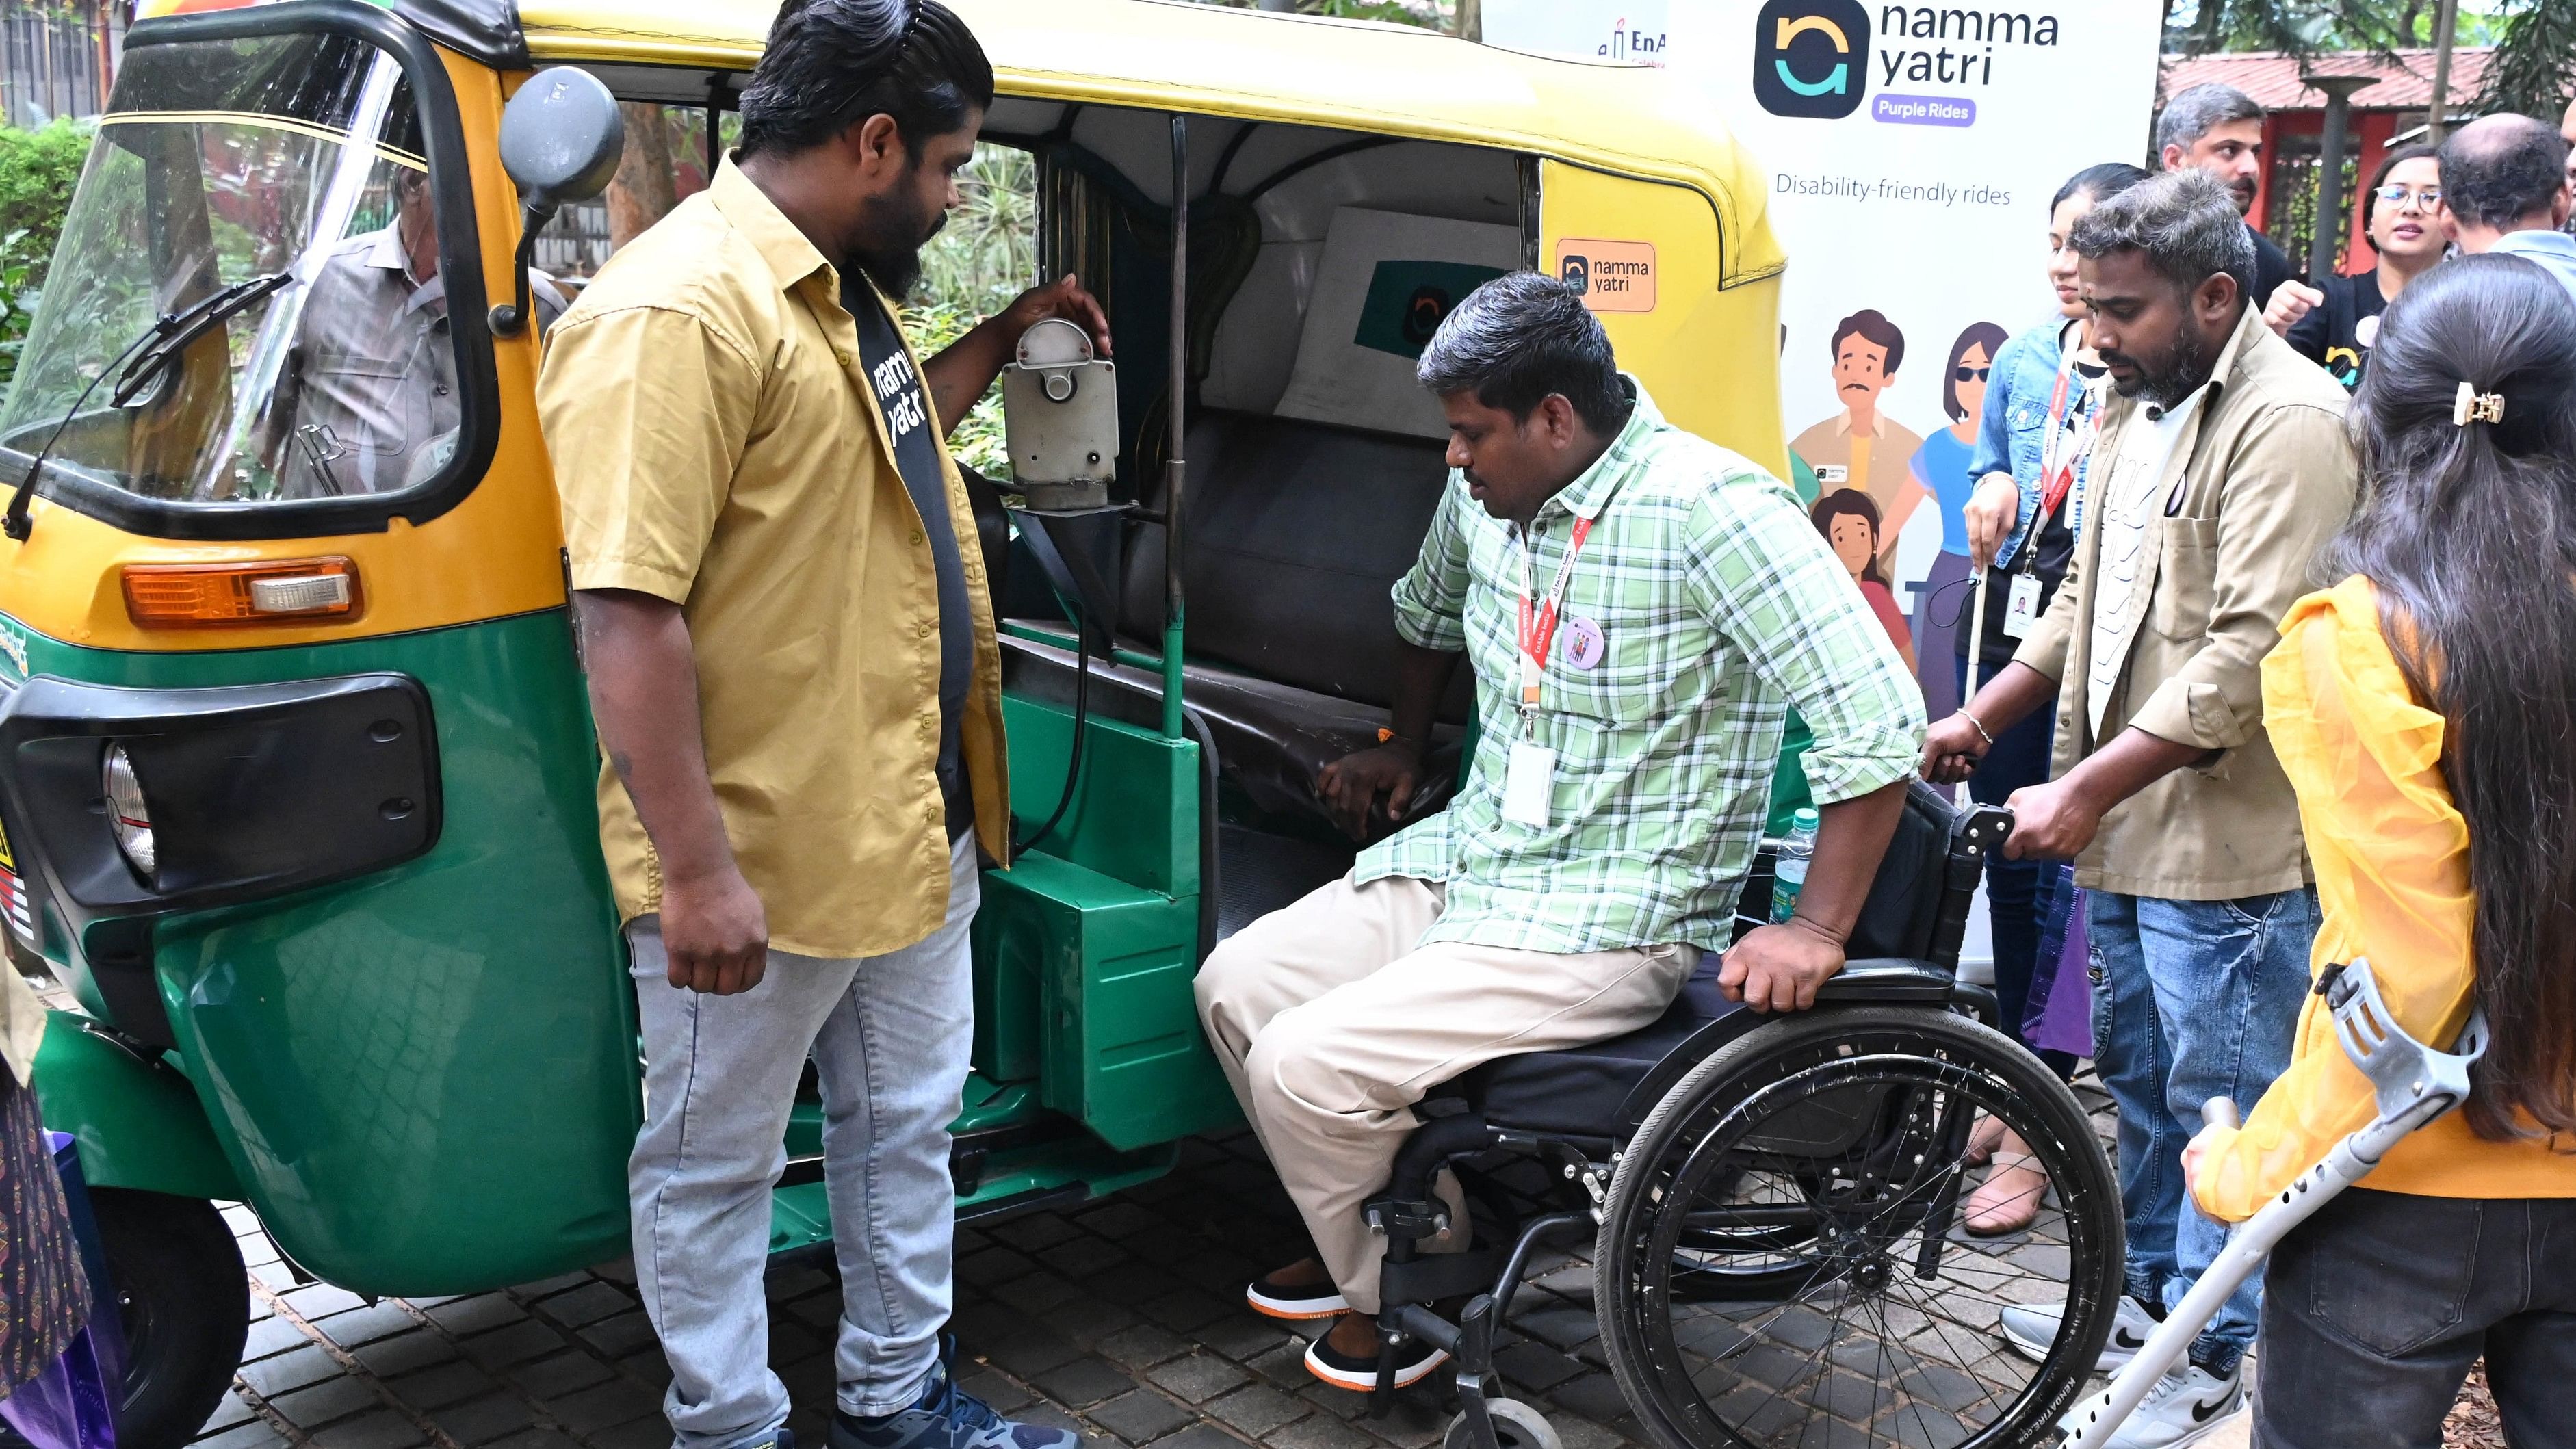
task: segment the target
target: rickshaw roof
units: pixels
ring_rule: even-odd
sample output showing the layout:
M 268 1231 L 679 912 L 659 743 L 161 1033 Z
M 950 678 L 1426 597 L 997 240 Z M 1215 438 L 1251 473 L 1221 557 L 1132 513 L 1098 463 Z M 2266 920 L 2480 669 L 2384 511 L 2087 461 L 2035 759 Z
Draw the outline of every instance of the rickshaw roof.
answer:
M 1734 141 L 1702 97 L 1654 67 L 1531 56 L 1404 26 L 1228 9 L 1181 0 L 950 0 L 985 44 L 1003 94 L 1354 130 L 1509 149 L 1701 191 L 1719 218 L 1721 286 L 1778 271 L 1783 259 L 1764 217 L 1769 175 Z M 526 0 L 517 8 L 529 55 L 538 63 L 584 61 L 746 70 L 759 58 L 775 6 L 702 0 Z M 461 0 L 428 0 L 434 9 L 452 11 Z

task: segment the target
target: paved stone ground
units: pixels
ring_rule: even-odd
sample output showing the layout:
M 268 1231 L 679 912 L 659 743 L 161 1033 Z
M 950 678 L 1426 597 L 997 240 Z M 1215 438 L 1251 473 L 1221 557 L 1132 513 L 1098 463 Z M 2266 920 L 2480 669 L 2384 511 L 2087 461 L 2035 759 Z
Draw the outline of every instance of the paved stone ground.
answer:
M 1361 1396 L 1320 1385 L 1301 1366 L 1304 1339 L 1242 1306 L 1242 1282 L 1304 1251 L 1289 1202 L 1249 1136 L 1186 1144 L 1179 1172 L 1104 1202 L 959 1229 L 959 1331 L 964 1383 L 1007 1414 L 1081 1430 L 1097 1449 L 1244 1449 L 1422 1449 L 1440 1438 L 1450 1416 L 1429 1391 L 1407 1391 L 1390 1419 L 1365 1420 Z M 658 1407 L 669 1373 L 631 1285 L 610 1273 L 586 1273 L 464 1298 L 366 1301 L 331 1285 L 298 1285 L 246 1208 L 227 1209 L 251 1267 L 254 1318 L 240 1376 L 195 1449 L 416 1449 L 668 1449 L 669 1434 Z M 1570 1449 L 1615 1449 L 1642 1438 L 1608 1371 L 1591 1321 L 1589 1264 L 1561 1255 L 1542 1259 L 1513 1316 L 1518 1335 L 1499 1355 L 1512 1394 L 1540 1402 Z M 831 1400 L 830 1338 L 839 1286 L 825 1271 L 799 1267 L 770 1276 L 771 1359 L 792 1391 L 799 1442 L 820 1447 Z M 2108 1102 L 2087 1084 L 2082 1093 L 2107 1129 Z

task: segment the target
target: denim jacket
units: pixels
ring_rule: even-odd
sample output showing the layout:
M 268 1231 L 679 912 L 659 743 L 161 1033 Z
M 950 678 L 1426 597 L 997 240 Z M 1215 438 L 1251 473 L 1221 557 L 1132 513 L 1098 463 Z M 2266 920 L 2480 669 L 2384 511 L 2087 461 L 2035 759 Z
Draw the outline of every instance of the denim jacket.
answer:
M 1996 567 L 2008 567 L 2031 532 L 2042 495 L 2040 475 L 2049 411 L 2061 362 L 2060 337 L 2068 319 L 2054 316 L 2007 341 L 1995 357 L 1969 473 L 1977 481 L 1995 472 L 2010 473 L 2022 494 L 2017 522 L 1997 553 Z M 2089 458 L 2079 459 L 2069 528 L 2080 530 L 2083 483 Z M 2083 392 L 2069 398 L 2069 417 L 2085 403 Z

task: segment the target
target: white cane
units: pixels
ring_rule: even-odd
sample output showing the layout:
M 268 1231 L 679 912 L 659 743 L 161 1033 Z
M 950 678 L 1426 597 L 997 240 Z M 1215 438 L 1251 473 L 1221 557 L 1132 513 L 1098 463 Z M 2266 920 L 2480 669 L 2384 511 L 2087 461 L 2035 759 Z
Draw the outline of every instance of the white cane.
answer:
M 1986 616 L 1988 567 L 1976 567 L 1972 581 L 1972 621 L 1967 666 L 1963 676 L 1961 705 L 1963 709 L 1975 696 L 1983 650 L 1984 626 Z M 1954 786 L 1954 802 L 1963 810 L 1972 804 L 1969 783 L 1964 778 Z
M 2483 1015 L 2473 1010 L 2450 1054 L 2423 1045 L 2399 1027 L 2381 999 L 2367 959 L 2355 959 L 2324 989 L 2333 1010 L 2336 1033 L 2346 1053 L 2375 1087 L 2379 1119 L 2348 1136 L 2231 1234 L 2221 1254 L 2107 1389 L 2068 1415 L 2062 1449 L 2092 1449 L 2110 1438 L 2280 1239 L 2344 1189 L 2371 1171 L 2398 1141 L 2463 1103 L 2470 1090 L 2469 1070 L 2488 1045 Z M 2205 1123 L 2234 1125 L 2237 1106 L 2226 1098 L 2212 1098 L 2202 1107 Z

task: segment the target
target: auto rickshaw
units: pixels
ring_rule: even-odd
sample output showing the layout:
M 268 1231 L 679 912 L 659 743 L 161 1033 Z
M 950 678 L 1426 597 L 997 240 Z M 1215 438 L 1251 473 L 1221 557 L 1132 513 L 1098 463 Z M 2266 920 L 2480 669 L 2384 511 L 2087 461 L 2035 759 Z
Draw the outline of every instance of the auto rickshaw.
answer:
M 701 117 L 710 148 L 767 34 L 770 7 L 661 0 L 144 0 L 0 421 L 0 487 L 12 489 L 0 580 L 0 936 L 79 1003 L 51 1019 L 35 1079 L 49 1127 L 76 1135 L 125 1318 L 125 1442 L 152 1449 L 188 1439 L 234 1373 L 245 1331 L 244 1268 L 215 1203 L 247 1203 L 296 1272 L 369 1295 L 459 1294 L 538 1279 L 626 1254 L 625 1161 L 641 1112 L 633 995 L 595 833 L 596 751 L 567 606 L 556 498 L 532 395 L 543 338 L 526 304 L 531 230 L 586 183 L 505 168 L 504 104 L 549 67 L 578 67 L 619 100 Z M 1403 379 L 1446 307 L 1498 271 L 1538 266 L 1584 284 L 1620 354 L 1673 420 L 1780 471 L 1775 244 L 1764 218 L 1765 177 L 1689 94 L 1650 69 L 1520 56 L 1419 31 L 1144 0 L 959 0 L 1000 76 L 982 139 L 1034 157 L 1041 275 L 1080 274 L 1111 312 L 1120 434 L 1105 503 L 991 518 L 1014 795 L 1033 846 L 988 879 L 975 933 L 975 1053 L 953 1156 L 961 1219 L 1113 1192 L 1166 1171 L 1180 1139 L 1236 1117 L 1193 1016 L 1191 976 L 1221 935 L 1346 869 L 1354 848 L 1320 814 L 1314 771 L 1376 738 L 1392 688 L 1387 586 L 1411 560 L 1445 479 L 1437 416 Z M 343 254 L 436 273 L 446 322 L 405 333 L 429 358 L 350 343 L 318 280 Z M 817 1102 L 807 1101 L 785 1142 L 772 1248 L 791 1255 L 826 1242 Z M 317 397 L 410 377 L 436 390 L 316 422 Z M 1472 714 L 1449 700 L 1442 743 L 1458 748 Z

